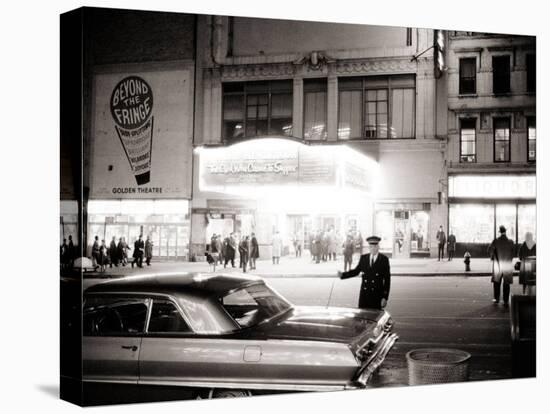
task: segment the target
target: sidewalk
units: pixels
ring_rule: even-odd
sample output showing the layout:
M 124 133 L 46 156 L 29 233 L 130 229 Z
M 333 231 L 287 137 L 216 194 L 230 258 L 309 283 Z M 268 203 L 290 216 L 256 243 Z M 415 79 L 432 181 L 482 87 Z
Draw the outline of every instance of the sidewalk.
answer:
M 414 259 L 390 259 L 391 272 L 392 276 L 487 276 L 491 274 L 491 261 L 485 258 L 479 259 L 471 259 L 471 272 L 466 272 L 462 257 L 450 261 L 446 260 L 440 261 L 433 258 L 416 258 Z M 249 270 L 248 272 L 255 275 L 274 278 L 279 277 L 336 277 L 336 272 L 343 269 L 343 258 L 339 257 L 336 261 L 322 262 L 318 264 L 311 262 L 309 257 L 296 258 L 292 257 L 281 257 L 280 264 L 276 265 L 267 260 L 257 261 L 256 270 Z M 105 273 L 93 272 L 85 272 L 83 276 L 88 278 L 118 277 L 150 273 L 179 272 L 212 272 L 213 268 L 205 262 L 161 261 L 153 261 L 149 267 L 144 264 L 144 268 L 133 267 L 129 265 L 124 267 L 120 266 L 111 268 L 107 267 Z M 223 266 L 216 266 L 216 273 L 231 273 L 242 271 L 237 267 L 232 269 L 229 265 L 225 270 Z M 354 267 L 358 262 L 359 256 L 355 256 L 353 263 Z M 238 267 L 238 259 L 236 263 Z

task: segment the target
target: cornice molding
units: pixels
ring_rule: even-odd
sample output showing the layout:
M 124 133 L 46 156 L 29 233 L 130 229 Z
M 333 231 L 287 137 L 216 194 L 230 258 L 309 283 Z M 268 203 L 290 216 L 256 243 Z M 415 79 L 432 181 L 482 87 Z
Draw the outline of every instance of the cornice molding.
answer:
M 409 72 L 417 73 L 417 63 L 411 62 L 409 58 L 405 59 L 401 58 L 399 59 L 368 60 L 349 62 L 338 62 L 335 66 L 335 70 L 337 74 L 360 74 L 383 73 L 385 74 L 390 73 L 400 73 Z
M 328 62 L 318 67 L 312 67 L 305 62 L 293 62 L 254 64 L 226 65 L 220 66 L 222 81 L 245 80 L 251 80 L 293 77 L 298 74 L 305 77 L 315 75 L 319 76 L 342 75 L 358 75 L 381 74 L 406 73 L 417 73 L 419 66 L 414 62 L 410 62 L 410 58 L 396 58 L 382 59 L 379 58 L 375 59 L 368 59 Z

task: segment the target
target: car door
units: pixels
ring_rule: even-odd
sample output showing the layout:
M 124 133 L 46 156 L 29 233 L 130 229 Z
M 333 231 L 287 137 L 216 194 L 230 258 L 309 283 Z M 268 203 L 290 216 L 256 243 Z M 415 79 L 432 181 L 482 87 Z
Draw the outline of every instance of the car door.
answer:
M 140 373 L 139 384 L 160 385 L 193 385 L 234 382 L 243 378 L 255 377 L 254 368 L 250 364 L 244 352 L 251 341 L 230 338 L 225 335 L 217 335 L 216 332 L 227 332 L 232 325 L 216 326 L 213 320 L 222 315 L 214 315 L 216 311 L 220 312 L 220 308 L 212 306 L 201 306 L 205 303 L 187 301 L 186 313 L 173 300 L 152 298 L 151 313 L 148 327 L 143 339 L 140 356 L 139 369 Z M 259 347 L 255 346 L 248 349 L 248 353 L 256 362 Z M 189 326 L 196 327 L 199 323 L 199 318 L 204 324 L 197 334 Z M 187 320 L 192 320 L 191 325 Z
M 138 364 L 142 338 L 148 313 L 149 300 L 144 298 L 105 295 L 86 298 L 83 315 L 83 342 L 82 346 L 83 374 L 84 381 L 127 383 L 138 383 Z

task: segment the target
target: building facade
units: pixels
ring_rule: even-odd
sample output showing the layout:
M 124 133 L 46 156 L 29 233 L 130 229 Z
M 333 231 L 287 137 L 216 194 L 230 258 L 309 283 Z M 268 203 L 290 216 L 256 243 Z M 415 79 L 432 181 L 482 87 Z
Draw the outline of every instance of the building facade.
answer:
M 189 259 L 190 203 L 192 192 L 192 165 L 195 71 L 195 16 L 187 14 L 92 8 L 81 8 L 71 13 L 78 14 L 79 25 L 72 33 L 80 32 L 82 40 L 80 60 L 70 76 L 81 73 L 82 122 L 80 136 L 61 133 L 61 232 L 63 239 L 71 235 L 77 243 L 83 242 L 82 254 L 90 256 L 94 238 L 104 239 L 108 246 L 113 237 L 117 243 L 123 237 L 131 248 L 140 233 L 153 239 L 153 256 L 162 259 Z
M 473 255 L 486 256 L 488 244 L 497 236 L 499 225 L 507 227 L 507 236 L 517 243 L 523 242 L 526 232 L 536 233 L 536 44 L 534 37 L 465 32 L 448 31 L 447 73 L 448 83 L 448 183 L 449 231 L 456 233 L 458 254 L 468 251 Z
M 191 252 L 196 258 L 201 257 L 213 233 L 225 235 L 233 231 L 243 234 L 256 233 L 260 246 L 260 256 L 270 257 L 272 236 L 279 231 L 286 252 L 292 253 L 292 239 L 299 238 L 308 248 L 308 240 L 318 231 L 334 231 L 341 238 L 350 231 L 365 236 L 374 232 L 382 237 L 381 250 L 395 257 L 428 256 L 438 250 L 434 241 L 437 228 L 447 220 L 447 209 L 440 196 L 446 185 L 446 79 L 434 77 L 433 30 L 218 16 L 199 16 L 197 23 L 197 68 L 195 145 L 194 186 L 191 214 Z M 280 167 L 278 174 L 265 165 L 281 165 L 293 169 L 295 177 L 284 176 Z M 286 150 L 267 145 L 268 139 L 287 140 Z M 353 151 L 351 165 L 343 151 Z M 217 186 L 208 185 L 214 173 Z

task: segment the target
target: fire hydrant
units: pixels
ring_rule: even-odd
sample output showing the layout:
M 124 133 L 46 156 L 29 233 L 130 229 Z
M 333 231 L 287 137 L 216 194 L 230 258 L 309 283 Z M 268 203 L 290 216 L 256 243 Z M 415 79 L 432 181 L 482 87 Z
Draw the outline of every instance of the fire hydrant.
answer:
M 466 271 L 470 271 L 470 258 L 471 256 L 469 252 L 467 250 L 464 255 L 465 272 Z

